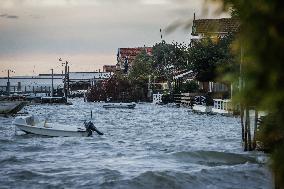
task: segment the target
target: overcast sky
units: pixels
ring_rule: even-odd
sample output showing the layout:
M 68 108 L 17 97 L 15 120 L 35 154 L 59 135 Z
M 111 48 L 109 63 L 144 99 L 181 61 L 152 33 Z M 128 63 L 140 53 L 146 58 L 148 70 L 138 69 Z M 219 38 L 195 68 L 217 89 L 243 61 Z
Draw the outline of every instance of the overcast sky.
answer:
M 159 28 L 165 29 L 178 23 L 190 23 L 193 18 L 193 13 L 196 12 L 197 18 L 215 18 L 227 16 L 221 15 L 203 14 L 204 5 L 202 0 L 0 0 L 0 76 L 5 75 L 5 70 L 9 68 L 15 70 L 16 75 L 31 75 L 45 72 L 50 72 L 50 68 L 54 68 L 56 72 L 61 72 L 62 68 L 58 61 L 58 57 L 71 62 L 71 71 L 92 71 L 102 69 L 103 64 L 115 64 L 117 48 L 122 47 L 128 47 L 151 46 L 160 41 Z M 168 42 L 176 41 L 189 43 L 191 28 L 185 29 L 186 24 L 181 24 L 180 27 L 169 34 L 164 34 L 165 40 Z M 211 4 L 209 8 L 214 7 Z

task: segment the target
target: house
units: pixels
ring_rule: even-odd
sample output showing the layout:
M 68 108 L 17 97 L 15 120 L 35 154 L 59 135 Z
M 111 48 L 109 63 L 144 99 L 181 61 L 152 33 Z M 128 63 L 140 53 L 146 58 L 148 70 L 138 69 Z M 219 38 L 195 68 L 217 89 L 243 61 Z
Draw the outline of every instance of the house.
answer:
M 144 50 L 145 50 L 147 54 L 152 55 L 152 47 L 138 47 L 136 48 L 120 48 L 118 49 L 117 58 L 117 69 L 123 70 L 125 72 L 123 73 L 128 73 L 128 71 L 131 67 L 134 60 L 136 56 L 142 52 Z
M 103 72 L 115 72 L 116 70 L 116 65 L 104 65 L 103 68 Z
M 231 33 L 236 33 L 239 31 L 240 27 L 240 22 L 238 19 L 234 18 L 230 18 L 210 19 L 195 19 L 195 13 L 194 15 L 194 21 L 193 19 L 191 38 L 191 43 L 195 43 L 193 42 L 197 40 L 205 37 L 216 38 L 223 37 Z
M 191 46 L 194 46 L 194 42 L 195 43 L 201 39 L 210 37 L 213 40 L 218 40 L 218 39 L 228 35 L 229 34 L 235 33 L 239 32 L 240 28 L 240 21 L 236 18 L 231 18 L 209 19 L 195 19 L 195 13 L 192 26 L 191 41 Z M 201 83 L 200 84 L 200 88 L 207 92 L 211 92 L 215 93 L 219 95 L 218 97 L 222 98 L 222 94 L 229 93 L 231 93 L 230 85 L 222 83 L 210 82 L 203 82 Z

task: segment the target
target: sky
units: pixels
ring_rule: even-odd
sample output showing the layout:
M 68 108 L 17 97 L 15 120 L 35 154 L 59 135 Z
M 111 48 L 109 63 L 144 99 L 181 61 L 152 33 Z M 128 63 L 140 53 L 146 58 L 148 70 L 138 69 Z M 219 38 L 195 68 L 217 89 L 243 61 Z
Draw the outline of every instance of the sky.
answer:
M 160 27 L 163 31 L 163 36 L 166 41 L 170 43 L 173 41 L 189 43 L 191 30 L 190 23 L 192 23 L 194 11 L 197 18 L 212 18 L 227 17 L 226 14 L 217 15 L 212 12 L 218 5 L 211 4 L 205 7 L 203 0 L 0 0 L 0 76 L 6 76 L 8 68 L 15 71 L 14 75 L 36 75 L 40 73 L 50 73 L 52 67 L 57 74 L 61 72 L 62 66 L 58 60 L 59 58 L 70 62 L 70 71 L 94 71 L 102 69 L 103 65 L 116 65 L 116 59 L 117 49 L 124 47 L 136 47 L 151 46 L 160 41 Z M 176 28 L 171 32 L 165 32 L 170 30 Z M 209 12 L 203 11 L 209 9 Z

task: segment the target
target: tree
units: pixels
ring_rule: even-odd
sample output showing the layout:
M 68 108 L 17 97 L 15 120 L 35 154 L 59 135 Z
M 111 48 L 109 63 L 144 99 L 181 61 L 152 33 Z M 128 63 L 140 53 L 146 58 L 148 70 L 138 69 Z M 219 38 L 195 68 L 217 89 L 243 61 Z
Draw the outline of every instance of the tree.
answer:
M 230 46 L 232 42 L 233 36 L 229 35 L 223 38 L 219 38 L 217 42 L 213 42 L 210 38 L 203 39 L 200 41 L 195 43 L 194 46 L 189 49 L 189 61 L 190 63 L 189 68 L 191 68 L 196 75 L 196 78 L 198 81 L 205 82 L 220 80 L 222 76 L 227 73 L 231 73 L 235 70 L 236 66 L 234 55 L 232 54 Z
M 172 44 L 168 44 L 164 41 L 160 42 L 162 43 L 157 43 L 153 48 L 153 68 L 155 71 L 156 75 L 166 78 L 169 88 L 170 94 L 174 93 L 173 92 L 173 89 L 172 84 L 174 73 L 177 69 L 185 68 L 188 62 L 187 51 L 187 47 L 183 44 L 174 43 Z
M 152 68 L 151 70 L 153 60 L 151 59 L 153 58 L 149 55 L 147 53 L 144 49 L 141 53 L 136 56 L 132 64 L 132 67 L 130 71 L 129 76 L 130 80 L 136 80 L 140 78 L 143 79 L 148 78 L 148 76 L 152 74 Z
M 284 188 L 284 166 L 283 162 L 284 156 L 284 88 L 283 82 L 284 78 L 283 69 L 284 71 L 284 55 L 283 51 L 284 47 L 284 1 L 279 0 L 253 1 L 227 0 L 220 0 L 223 4 L 225 10 L 232 8 L 236 17 L 240 20 L 241 24 L 240 34 L 234 44 L 242 51 L 241 72 L 242 87 L 237 99 L 240 103 L 249 106 L 255 106 L 259 109 L 269 112 L 268 118 L 264 120 L 261 137 L 260 139 L 266 144 L 270 144 L 269 148 L 271 152 L 272 168 L 274 172 L 276 188 Z
M 192 81 L 188 81 L 184 83 L 182 83 L 181 88 L 180 87 L 181 92 L 186 93 L 193 93 L 198 91 L 199 87 L 200 86 L 196 83 L 198 82 Z

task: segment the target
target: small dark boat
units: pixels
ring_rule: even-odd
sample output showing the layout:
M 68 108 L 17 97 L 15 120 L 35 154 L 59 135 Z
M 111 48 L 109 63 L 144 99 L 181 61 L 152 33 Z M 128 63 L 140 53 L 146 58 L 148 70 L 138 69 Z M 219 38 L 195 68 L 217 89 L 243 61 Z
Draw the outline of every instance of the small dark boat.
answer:
M 130 109 L 134 109 L 136 105 L 135 103 L 107 103 L 109 104 L 105 104 L 104 103 L 103 108 L 109 109 L 111 108 L 115 108 Z

